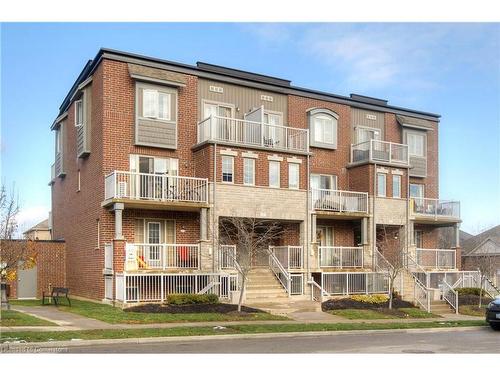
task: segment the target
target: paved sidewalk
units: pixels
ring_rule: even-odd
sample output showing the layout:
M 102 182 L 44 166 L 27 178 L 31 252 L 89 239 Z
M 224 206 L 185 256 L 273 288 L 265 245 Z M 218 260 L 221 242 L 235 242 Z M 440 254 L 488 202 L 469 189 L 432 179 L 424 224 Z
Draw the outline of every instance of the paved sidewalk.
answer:
M 81 316 L 77 314 L 61 311 L 53 306 L 14 306 L 15 310 L 58 324 L 59 326 L 1 327 L 2 333 L 26 331 L 65 331 L 80 330 L 103 329 L 130 329 L 153 328 L 193 327 L 204 326 L 220 326 L 243 325 L 284 324 L 340 323 L 404 323 L 461 320 L 482 320 L 485 318 L 452 314 L 447 314 L 440 318 L 410 319 L 388 319 L 366 320 L 352 320 L 323 312 L 294 312 L 287 315 L 294 320 L 284 321 L 217 321 L 166 323 L 142 324 L 113 324 Z

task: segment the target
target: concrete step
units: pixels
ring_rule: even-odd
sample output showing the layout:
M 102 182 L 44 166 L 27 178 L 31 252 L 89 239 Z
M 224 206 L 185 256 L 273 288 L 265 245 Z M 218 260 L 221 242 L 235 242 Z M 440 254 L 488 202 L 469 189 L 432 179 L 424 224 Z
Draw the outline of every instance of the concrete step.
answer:
M 273 283 L 255 283 L 247 284 L 247 290 L 257 289 L 280 288 L 281 288 L 281 284 L 272 282 Z
M 247 290 L 246 293 L 247 298 L 250 298 L 254 296 L 261 296 L 272 297 L 287 296 L 283 289 L 268 289 L 264 290 Z

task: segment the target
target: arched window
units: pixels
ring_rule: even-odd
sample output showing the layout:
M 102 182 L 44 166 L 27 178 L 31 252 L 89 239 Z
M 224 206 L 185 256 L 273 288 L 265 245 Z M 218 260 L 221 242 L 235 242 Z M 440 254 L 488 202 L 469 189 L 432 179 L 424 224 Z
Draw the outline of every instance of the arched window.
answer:
M 337 136 L 338 120 L 339 116 L 334 112 L 327 109 L 317 108 L 309 111 L 310 142 L 311 146 L 324 148 L 335 149 L 337 148 Z

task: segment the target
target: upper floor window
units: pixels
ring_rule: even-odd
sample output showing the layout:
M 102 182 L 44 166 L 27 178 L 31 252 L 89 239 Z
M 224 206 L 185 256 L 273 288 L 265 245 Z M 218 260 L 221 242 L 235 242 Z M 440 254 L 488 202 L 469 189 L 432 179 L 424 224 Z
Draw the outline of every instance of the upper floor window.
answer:
M 386 197 L 386 174 L 384 173 L 377 173 L 377 196 L 380 197 Z
M 233 109 L 230 105 L 213 102 L 207 102 L 207 101 L 203 103 L 203 119 L 207 118 L 211 116 L 216 116 L 228 118 L 232 118 Z
M 59 154 L 62 150 L 62 141 L 61 126 L 55 130 L 55 150 L 56 154 Z
M 410 198 L 424 198 L 424 185 L 422 184 L 412 184 L 414 183 L 410 184 Z
M 407 135 L 408 151 L 410 156 L 424 157 L 425 155 L 425 134 L 413 133 L 408 132 Z
M 330 175 L 315 174 L 311 174 L 310 181 L 311 189 L 335 190 L 337 189 L 337 181 L 336 176 Z
M 178 175 L 178 159 L 147 156 L 138 155 L 132 154 L 130 157 L 130 171 L 132 172 L 148 174 L 166 174 L 175 176 Z
M 273 113 L 265 111 L 264 114 L 264 123 L 271 125 L 282 125 L 282 117 L 283 117 L 281 113 Z
M 337 139 L 338 117 L 336 113 L 327 109 L 314 109 L 309 112 L 310 121 L 309 121 L 311 145 L 318 147 L 328 148 L 333 149 L 337 149 Z
M 279 188 L 280 186 L 280 162 L 278 161 L 269 161 L 269 186 L 272 187 Z
M 288 166 L 289 167 L 288 174 L 288 187 L 291 189 L 299 189 L 299 178 L 300 172 L 299 174 L 300 169 L 300 165 L 297 163 L 289 163 Z
M 401 175 L 392 175 L 392 197 L 395 198 L 401 198 Z
M 234 157 L 230 156 L 222 156 L 222 181 L 228 183 L 233 183 L 234 181 Z
M 380 140 L 381 136 L 381 134 L 380 130 L 373 128 L 365 127 L 361 126 L 357 126 L 356 129 L 356 142 L 354 143 L 360 143 L 367 142 L 373 139 L 376 140 Z
M 252 158 L 244 158 L 243 160 L 244 164 L 243 166 L 244 178 L 243 183 L 246 185 L 255 185 L 255 160 Z
M 146 118 L 152 118 L 164 120 L 171 120 L 171 94 L 152 89 L 143 89 L 143 109 L 142 116 Z
M 75 102 L 75 125 L 76 127 L 84 125 L 83 124 L 83 99 L 81 99 L 76 101 Z

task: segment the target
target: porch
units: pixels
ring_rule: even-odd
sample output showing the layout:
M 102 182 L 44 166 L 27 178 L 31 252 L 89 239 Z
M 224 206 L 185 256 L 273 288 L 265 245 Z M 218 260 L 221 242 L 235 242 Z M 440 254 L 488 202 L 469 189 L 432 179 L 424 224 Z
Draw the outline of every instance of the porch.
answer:
M 351 145 L 351 164 L 376 163 L 385 163 L 397 166 L 409 166 L 409 162 L 408 145 L 372 139 L 371 140 Z
M 425 269 L 444 270 L 449 270 L 456 269 L 457 267 L 456 250 L 452 249 L 432 249 L 416 248 L 416 261 L 419 266 Z

